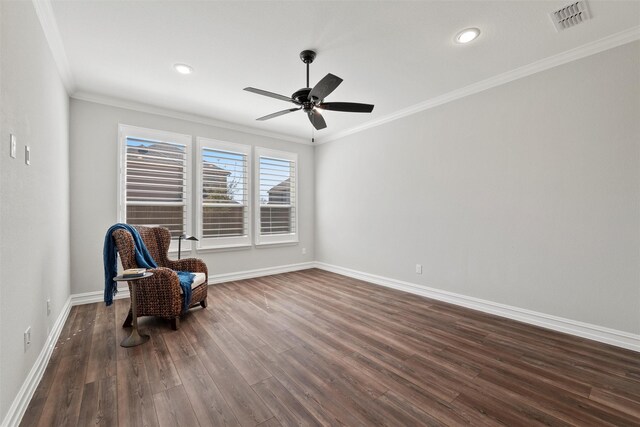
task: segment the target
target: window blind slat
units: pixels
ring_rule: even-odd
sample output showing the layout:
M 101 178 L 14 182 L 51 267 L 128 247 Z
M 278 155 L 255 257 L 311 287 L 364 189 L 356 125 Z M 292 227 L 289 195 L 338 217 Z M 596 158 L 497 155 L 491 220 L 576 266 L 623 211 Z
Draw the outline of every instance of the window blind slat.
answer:
M 206 238 L 221 238 L 246 236 L 248 232 L 248 190 L 247 186 L 248 180 L 248 156 L 244 153 L 215 149 L 211 147 L 203 147 L 201 153 L 202 207 L 202 220 L 201 227 L 202 236 Z
M 260 156 L 259 161 L 259 182 L 260 204 L 260 216 L 259 220 L 261 234 L 266 235 L 289 234 L 295 232 L 295 212 L 294 208 L 296 192 L 295 169 L 296 165 L 293 161 Z
M 126 222 L 133 225 L 160 225 L 170 229 L 174 238 L 181 234 L 185 231 L 187 218 L 186 212 L 187 176 L 187 151 L 185 145 L 171 142 L 164 142 L 128 137 L 126 139 L 125 178 Z

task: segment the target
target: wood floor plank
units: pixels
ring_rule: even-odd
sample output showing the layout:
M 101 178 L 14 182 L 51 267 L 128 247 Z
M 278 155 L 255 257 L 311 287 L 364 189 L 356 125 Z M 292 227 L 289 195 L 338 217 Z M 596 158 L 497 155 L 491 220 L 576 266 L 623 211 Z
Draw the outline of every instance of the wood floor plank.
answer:
M 117 424 L 117 399 L 116 376 L 106 376 L 94 382 L 86 383 L 84 387 L 78 425 L 87 426 L 100 426 L 109 427 Z
M 98 381 L 106 377 L 111 377 L 116 375 L 116 365 L 117 353 L 116 332 L 114 318 L 103 304 L 99 304 L 97 310 L 94 331 L 91 341 L 88 368 L 85 383 L 89 383 Z
M 188 358 L 196 356 L 196 352 L 186 335 L 183 333 L 184 327 L 180 330 L 176 331 L 167 331 L 162 334 L 165 344 L 174 363 L 179 359 L 184 358 Z
M 89 353 L 92 340 L 92 336 L 98 304 L 89 304 L 78 306 L 76 315 L 71 326 L 66 344 L 63 346 L 61 357 L 79 354 L 86 358 Z
M 405 426 L 414 425 L 437 426 L 445 426 L 445 424 L 434 417 L 422 411 L 416 407 L 398 397 L 392 392 L 388 392 L 376 399 L 376 404 L 383 405 L 387 414 L 387 418 L 392 421 L 392 425 L 401 425 Z
M 286 426 L 292 425 L 305 426 L 319 426 L 321 425 L 313 416 L 310 412 L 306 410 L 302 404 L 273 376 L 251 386 L 275 415 L 279 422 Z
M 42 412 L 50 390 L 54 381 L 57 369 L 59 364 L 59 359 L 53 362 L 50 362 L 45 371 L 43 377 L 34 394 L 20 423 L 20 427 L 32 427 L 37 425 L 41 416 Z
M 144 358 L 149 385 L 153 394 L 181 385 L 181 381 L 164 340 L 163 334 L 157 329 L 149 329 L 148 332 L 151 337 L 148 342 L 141 346 L 144 354 Z
M 343 425 L 345 426 L 362 424 L 350 412 L 344 408 L 325 390 L 317 388 L 313 383 L 318 381 L 309 381 L 309 373 L 303 372 L 293 368 L 277 353 L 268 347 L 263 347 L 251 352 L 278 380 L 292 395 L 296 396 L 302 405 L 320 422 L 324 425 Z
M 140 329 L 152 339 L 139 347 L 123 348 L 119 344 L 132 330 L 121 327 L 129 308 L 129 299 L 116 300 L 112 306 L 89 304 L 72 308 L 41 381 L 20 425 L 25 426 L 96 425 L 141 426 L 175 425 L 214 426 L 280 426 L 296 425 L 351 426 L 362 425 L 403 426 L 475 425 L 620 426 L 640 425 L 640 357 L 638 353 L 383 287 L 321 270 L 312 269 L 209 286 L 208 309 L 196 308 L 183 315 L 178 332 L 171 330 L 166 319 L 140 317 Z
M 118 361 L 117 368 L 118 423 L 121 426 L 159 426 L 145 365 L 143 352 L 141 347 L 134 347 L 128 358 Z
M 581 396 L 558 393 L 557 389 L 536 381 L 535 377 L 518 378 L 509 374 L 505 377 L 502 372 L 494 372 L 488 371 L 483 373 L 469 385 L 469 390 L 475 390 L 476 394 L 484 394 L 500 400 L 504 400 L 508 402 L 520 402 L 522 406 L 534 407 L 555 418 L 569 424 L 575 423 L 589 425 L 623 425 L 629 423 L 624 414 L 617 414 L 616 410 L 611 407 L 611 411 L 604 410 L 597 402 L 592 402 Z M 616 424 L 615 421 L 619 422 L 623 424 Z
M 153 395 L 153 398 L 160 427 L 201 426 L 191 406 L 190 400 L 182 386 L 177 386 L 172 388 L 162 391 Z
M 592 400 L 616 409 L 640 419 L 640 401 L 628 399 L 599 388 L 595 386 L 588 397 Z
M 57 369 L 64 349 L 70 340 L 69 336 L 71 333 L 73 323 L 78 311 L 78 306 L 72 307 L 63 327 L 57 342 L 54 347 L 51 357 L 40 382 L 32 398 L 20 424 L 21 427 L 32 426 L 37 426 L 50 390 L 54 382 Z
M 274 417 L 258 425 L 261 427 L 280 427 L 283 425 L 277 420 L 278 419 Z
M 175 361 L 176 368 L 180 376 L 185 390 L 200 425 L 205 426 L 209 425 L 214 426 L 238 426 L 239 424 L 236 418 L 221 392 L 201 362 L 199 357 L 196 356 L 187 358 L 181 358 Z
M 281 356 L 291 369 L 298 371 L 305 371 L 301 366 L 306 366 L 306 380 L 312 382 L 316 389 L 322 392 L 325 396 L 329 397 L 340 407 L 347 411 L 361 423 L 365 425 L 384 425 L 384 417 L 377 406 L 372 404 L 373 400 L 364 390 L 350 384 L 339 377 L 331 374 L 329 369 L 321 364 L 317 364 L 312 360 L 305 359 L 299 360 L 291 350 L 280 354 Z
M 50 389 L 40 417 L 37 425 L 41 427 L 46 426 L 77 425 L 84 387 L 84 379 L 87 367 L 87 354 L 76 353 L 71 355 L 62 356 L 52 385 Z
M 376 399 L 388 391 L 388 388 L 377 381 L 357 370 L 351 370 L 348 365 L 342 363 L 342 359 L 334 359 L 315 352 L 304 346 L 300 346 L 291 349 L 283 353 L 284 358 L 288 355 L 311 366 L 327 381 L 341 381 L 346 383 L 363 393 L 369 398 Z
M 269 409 L 250 386 L 241 374 L 231 362 L 222 350 L 214 344 L 208 348 L 198 351 L 198 355 L 204 366 L 219 389 L 224 390 L 223 394 L 237 419 L 242 426 L 254 426 L 273 417 L 273 413 Z
M 205 318 L 201 318 L 199 321 L 201 325 L 212 337 L 217 347 L 222 350 L 227 357 L 244 378 L 249 385 L 256 383 L 271 376 L 271 375 L 260 363 L 253 360 L 247 349 L 221 324 L 215 324 L 207 323 Z

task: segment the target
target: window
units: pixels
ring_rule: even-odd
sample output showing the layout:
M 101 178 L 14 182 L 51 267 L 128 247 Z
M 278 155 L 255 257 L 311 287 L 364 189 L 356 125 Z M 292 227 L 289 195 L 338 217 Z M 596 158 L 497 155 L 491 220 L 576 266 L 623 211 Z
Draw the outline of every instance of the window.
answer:
M 153 226 L 159 225 L 166 227 L 171 231 L 172 239 L 176 239 L 185 232 L 189 233 L 191 228 L 190 187 L 190 150 L 191 136 L 121 125 L 119 131 L 121 161 L 119 195 L 119 221 L 134 225 Z
M 256 208 L 256 245 L 294 242 L 298 242 L 297 225 L 297 176 L 296 172 L 297 162 L 297 155 L 293 153 L 283 152 L 256 147 L 256 158 L 255 175 L 259 183 L 256 192 L 257 199 Z
M 198 228 L 201 238 L 198 248 L 208 248 L 242 246 L 247 246 L 251 244 L 251 236 L 249 222 L 249 193 L 250 189 L 249 172 L 251 146 L 227 143 L 198 137 L 199 162 L 198 181 L 199 185 L 198 194 L 199 205 L 198 210 Z

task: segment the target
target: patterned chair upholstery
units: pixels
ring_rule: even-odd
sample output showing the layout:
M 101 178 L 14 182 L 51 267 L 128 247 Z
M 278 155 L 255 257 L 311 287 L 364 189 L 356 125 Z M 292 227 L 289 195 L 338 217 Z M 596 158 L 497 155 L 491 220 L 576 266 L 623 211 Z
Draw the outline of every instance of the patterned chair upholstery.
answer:
M 162 227 L 151 227 L 135 226 L 151 255 L 158 265 L 158 268 L 149 270 L 154 273 L 151 277 L 135 280 L 135 288 L 137 300 L 137 317 L 146 316 L 156 316 L 169 319 L 174 330 L 178 330 L 179 318 L 182 313 L 183 297 L 178 276 L 174 271 L 186 271 L 194 273 L 205 273 L 204 283 L 192 289 L 191 307 L 199 305 L 205 309 L 207 305 L 208 271 L 206 264 L 201 259 L 191 258 L 176 260 L 169 260 L 168 253 L 171 237 L 169 229 Z M 117 229 L 112 234 L 124 269 L 138 268 L 135 257 L 134 243 L 132 235 L 127 230 Z M 132 322 L 131 308 L 122 327 L 129 327 Z M 132 283 L 128 282 L 130 293 L 132 290 Z

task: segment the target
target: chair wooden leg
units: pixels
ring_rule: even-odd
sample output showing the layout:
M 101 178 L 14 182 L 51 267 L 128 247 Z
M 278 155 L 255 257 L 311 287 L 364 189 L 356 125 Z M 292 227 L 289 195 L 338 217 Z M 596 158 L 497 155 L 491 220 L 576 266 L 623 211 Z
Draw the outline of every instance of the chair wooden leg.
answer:
M 200 303 L 200 304 L 202 308 L 206 308 L 207 306 L 207 298 L 203 299 Z
M 132 316 L 132 312 L 133 311 L 129 310 L 128 314 L 124 322 L 122 327 L 124 328 L 131 327 L 132 325 L 133 318 Z
M 171 327 L 173 331 L 178 330 L 179 324 L 179 317 L 175 317 L 170 320 L 171 322 Z

